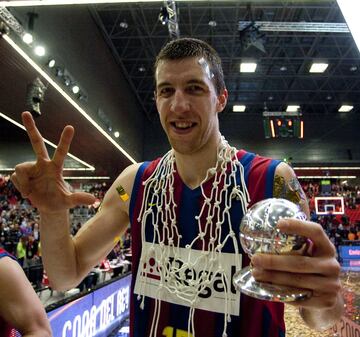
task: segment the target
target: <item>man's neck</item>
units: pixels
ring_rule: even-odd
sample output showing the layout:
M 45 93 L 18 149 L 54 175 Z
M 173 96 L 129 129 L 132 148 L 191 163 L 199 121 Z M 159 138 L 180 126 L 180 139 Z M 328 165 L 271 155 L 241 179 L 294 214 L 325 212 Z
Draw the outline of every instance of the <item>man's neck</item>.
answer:
M 205 179 L 208 169 L 216 166 L 217 162 L 217 156 L 218 146 L 221 141 L 220 134 L 219 137 L 195 153 L 189 154 L 182 154 L 175 151 L 176 166 L 179 174 L 184 183 L 190 188 L 193 189 L 201 185 L 201 182 Z

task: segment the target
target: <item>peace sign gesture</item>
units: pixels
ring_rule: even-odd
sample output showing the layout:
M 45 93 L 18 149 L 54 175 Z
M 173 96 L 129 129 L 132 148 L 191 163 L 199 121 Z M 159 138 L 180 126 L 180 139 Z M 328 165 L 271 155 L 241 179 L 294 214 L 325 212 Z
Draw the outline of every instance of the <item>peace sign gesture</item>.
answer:
M 54 213 L 68 209 L 81 204 L 91 204 L 95 201 L 95 197 L 90 194 L 81 192 L 75 193 L 70 192 L 63 178 L 62 172 L 65 158 L 69 150 L 74 133 L 74 128 L 71 126 L 66 126 L 63 131 L 57 148 L 52 159 L 50 159 L 43 139 L 39 131 L 36 126 L 32 116 L 29 112 L 22 112 L 22 120 L 28 134 L 34 151 L 36 155 L 36 162 L 27 162 L 17 165 L 11 179 L 15 186 L 24 198 L 29 198 L 34 206 L 41 212 L 46 213 Z

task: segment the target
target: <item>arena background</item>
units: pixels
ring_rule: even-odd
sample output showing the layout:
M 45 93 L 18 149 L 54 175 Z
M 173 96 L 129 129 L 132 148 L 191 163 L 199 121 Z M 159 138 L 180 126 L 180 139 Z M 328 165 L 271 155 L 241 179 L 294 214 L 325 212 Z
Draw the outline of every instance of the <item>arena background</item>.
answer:
M 153 97 L 154 84 L 152 67 L 156 54 L 165 43 L 176 36 L 190 36 L 206 40 L 218 51 L 222 59 L 229 100 L 225 111 L 220 114 L 220 129 L 230 144 L 256 153 L 288 161 L 302 179 L 306 176 L 335 179 L 338 184 L 346 183 L 355 186 L 360 184 L 360 144 L 359 139 L 360 113 L 360 64 L 359 51 L 336 1 L 175 1 L 150 1 L 131 3 L 45 6 L 17 6 L 15 0 L 6 8 L 25 30 L 33 34 L 34 42 L 28 47 L 12 29 L 8 35 L 23 50 L 104 130 L 102 134 L 44 78 L 39 76 L 47 87 L 40 115 L 34 114 L 40 131 L 48 141 L 57 144 L 62 128 L 68 124 L 74 125 L 76 131 L 70 152 L 80 160 L 68 157 L 65 174 L 78 187 L 93 181 L 110 183 L 130 162 L 150 160 L 170 149 L 159 122 Z M 35 159 L 25 131 L 13 124 L 21 122 L 20 113 L 28 107 L 29 86 L 39 74 L 4 38 L 0 38 L 0 175 L 10 174 L 17 163 Z M 257 66 L 255 73 L 240 73 L 240 62 L 255 61 Z M 309 73 L 312 62 L 329 63 L 324 73 Z M 46 55 L 41 57 L 34 55 L 34 48 L 38 43 L 46 47 Z M 301 120 L 304 124 L 303 138 L 297 137 L 294 125 Z M 286 111 L 287 105 L 299 105 L 298 110 L 291 116 Z M 233 105 L 246 105 L 245 112 L 233 112 Z M 271 137 L 269 118 L 275 123 L 276 137 Z M 343 104 L 354 106 L 349 112 L 338 112 Z M 70 89 L 74 83 L 80 87 L 79 94 L 73 94 Z M 170 15 L 165 23 L 166 13 L 171 14 L 172 5 L 176 7 L 176 17 Z M 55 67 L 49 68 L 48 63 L 53 58 L 56 62 Z M 168 23 L 176 19 L 177 30 Z M 120 133 L 118 139 L 113 135 L 116 130 Z M 280 131 L 277 126 L 278 120 L 282 123 Z M 0 0 L 0 6 L 10 4 Z M 129 154 L 124 155 L 120 147 Z

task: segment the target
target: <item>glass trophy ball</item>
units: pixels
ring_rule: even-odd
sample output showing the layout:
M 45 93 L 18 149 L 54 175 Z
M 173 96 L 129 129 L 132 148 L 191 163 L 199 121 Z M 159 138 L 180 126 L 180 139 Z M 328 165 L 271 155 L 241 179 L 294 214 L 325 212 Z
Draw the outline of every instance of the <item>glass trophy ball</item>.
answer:
M 306 243 L 306 238 L 295 235 L 288 235 L 279 231 L 276 226 L 279 220 L 285 218 L 294 218 L 306 220 L 306 216 L 299 206 L 285 199 L 270 198 L 261 201 L 253 205 L 248 211 L 243 218 L 240 225 L 240 241 L 244 250 L 250 257 L 256 253 L 283 254 L 290 254 L 299 251 Z
M 292 255 L 303 255 L 307 247 L 307 239 L 301 236 L 282 233 L 277 228 L 277 224 L 280 219 L 287 218 L 294 218 L 302 220 L 306 220 L 306 216 L 298 205 L 284 199 L 270 198 L 258 202 L 248 209 L 241 222 L 240 227 L 240 241 L 243 249 L 250 257 L 256 253 Z M 251 266 L 247 266 L 235 274 L 233 279 L 233 283 L 236 289 L 249 296 L 264 300 L 286 302 L 301 300 L 311 297 L 312 293 L 311 290 L 291 287 L 269 283 L 257 282 L 251 274 Z

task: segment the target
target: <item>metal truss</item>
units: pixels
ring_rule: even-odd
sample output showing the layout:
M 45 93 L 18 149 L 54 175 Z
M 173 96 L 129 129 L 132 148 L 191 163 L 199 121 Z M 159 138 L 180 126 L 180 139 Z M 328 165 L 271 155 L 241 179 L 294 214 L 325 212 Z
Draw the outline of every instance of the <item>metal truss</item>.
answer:
M 231 111 L 233 104 L 246 103 L 248 112 L 261 113 L 263 102 L 267 101 L 269 108 L 274 111 L 281 110 L 290 101 L 301 105 L 304 112 L 336 112 L 338 107 L 345 102 L 360 103 L 360 63 L 359 52 L 335 1 L 323 1 L 299 2 L 281 1 L 276 3 L 266 2 L 252 2 L 252 18 L 249 17 L 246 3 L 237 1 L 215 2 L 176 2 L 178 18 L 178 28 L 182 36 L 190 36 L 202 39 L 210 43 L 218 52 L 222 60 L 226 84 L 230 93 L 227 111 Z M 136 4 L 102 5 L 93 6 L 97 21 L 103 32 L 147 116 L 151 119 L 157 115 L 153 97 L 154 84 L 152 67 L 156 56 L 161 47 L 174 36 L 158 20 L 160 5 L 148 2 Z M 239 29 L 253 21 L 264 34 L 264 45 L 266 53 L 251 47 L 243 51 L 239 38 Z M 255 74 L 244 74 L 239 72 L 239 63 L 249 59 L 257 61 L 258 66 Z M 322 74 L 309 74 L 309 67 L 314 60 L 330 63 L 327 71 Z M 125 20 L 129 28 L 122 28 Z
M 239 21 L 239 30 L 243 30 L 251 24 L 255 24 L 256 27 L 261 31 L 284 32 L 314 32 L 337 33 L 348 33 L 350 32 L 346 23 L 317 22 L 280 22 L 258 21 L 253 22 L 249 21 Z
M 25 32 L 23 27 L 22 26 L 14 17 L 6 7 L 0 7 L 0 20 L 1 20 L 11 29 L 17 34 L 21 37 L 24 33 Z
M 168 15 L 168 20 L 167 24 L 170 36 L 172 39 L 176 39 L 180 37 L 180 32 L 178 22 L 178 18 L 177 9 L 175 1 L 164 0 L 164 5 L 167 11 Z

